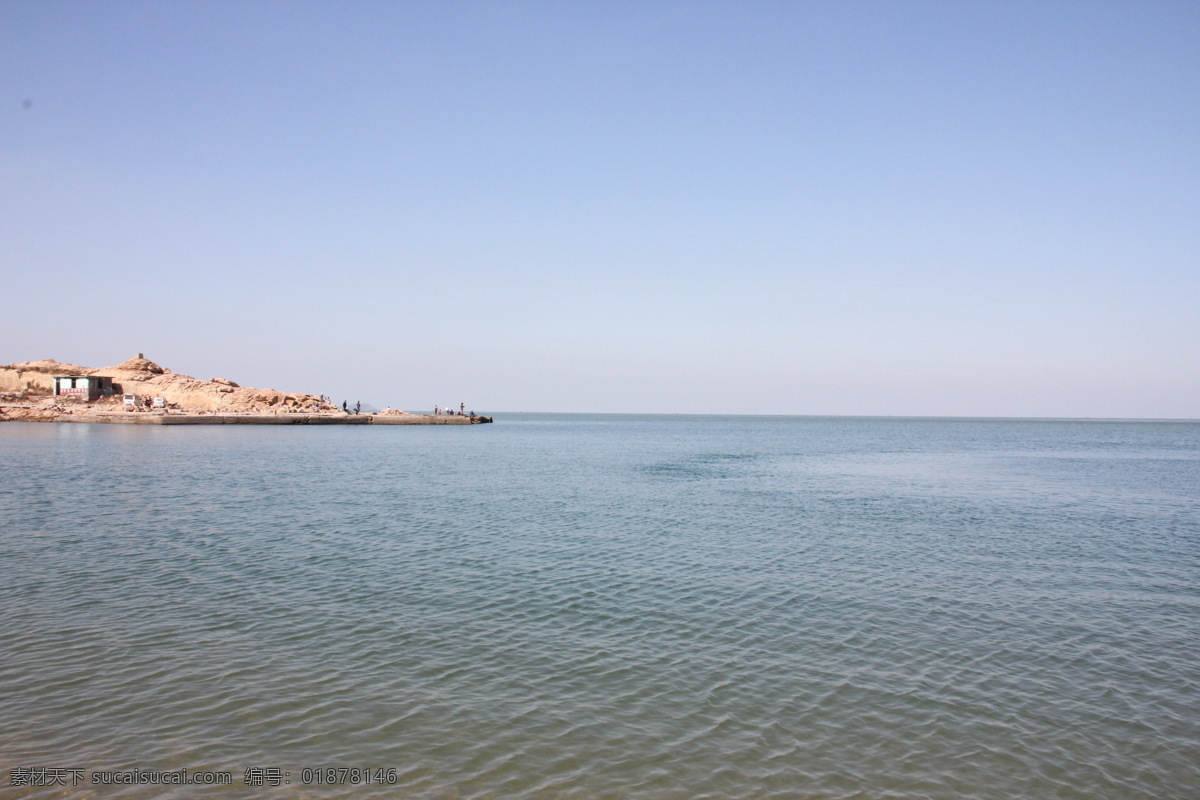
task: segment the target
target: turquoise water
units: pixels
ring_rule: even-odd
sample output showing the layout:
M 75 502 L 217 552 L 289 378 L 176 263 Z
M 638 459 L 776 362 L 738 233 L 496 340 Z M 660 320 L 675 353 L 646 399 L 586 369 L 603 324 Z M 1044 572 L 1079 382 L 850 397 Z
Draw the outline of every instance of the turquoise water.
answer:
M 3 423 L 0 437 L 0 797 L 795 798 L 1193 798 L 1200 789 L 1200 423 L 545 415 L 498 415 L 496 425 L 464 427 L 191 428 Z M 230 771 L 231 787 L 90 785 L 94 772 L 133 769 Z M 54 789 L 11 785 L 15 769 L 80 768 L 80 786 Z M 396 770 L 384 783 L 318 783 L 324 766 Z M 290 784 L 247 787 L 245 771 L 262 768 Z

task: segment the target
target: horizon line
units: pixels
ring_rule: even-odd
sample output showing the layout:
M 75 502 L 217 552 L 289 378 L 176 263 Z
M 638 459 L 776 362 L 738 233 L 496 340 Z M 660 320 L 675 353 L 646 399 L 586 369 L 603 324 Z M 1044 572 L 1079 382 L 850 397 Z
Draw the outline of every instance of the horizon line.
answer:
M 800 418 L 883 419 L 926 420 L 1030 421 L 1115 422 L 1167 422 L 1200 423 L 1200 417 L 1076 417 L 1054 416 L 1002 416 L 968 415 L 904 414 L 844 414 L 810 413 L 806 414 L 778 413 L 771 414 L 735 412 L 651 412 L 563 411 L 517 411 L 489 410 L 475 413 L 498 414 L 588 415 L 603 416 L 723 417 Z

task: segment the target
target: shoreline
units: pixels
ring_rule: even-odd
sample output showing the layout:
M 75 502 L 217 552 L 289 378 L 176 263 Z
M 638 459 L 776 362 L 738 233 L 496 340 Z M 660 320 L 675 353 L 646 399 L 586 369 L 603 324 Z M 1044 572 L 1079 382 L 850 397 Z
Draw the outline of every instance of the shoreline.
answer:
M 474 416 L 419 414 L 364 414 L 285 412 L 220 412 L 212 413 L 148 411 L 126 411 L 60 410 L 20 405 L 0 405 L 0 421 L 50 423 L 164 425 L 430 425 L 467 425 L 492 423 L 492 417 Z
M 252 388 L 220 376 L 203 380 L 169 370 L 140 354 L 112 367 L 94 368 L 48 360 L 0 365 L 0 421 L 160 425 L 370 425 L 462 425 L 492 423 L 492 417 L 452 413 L 416 414 L 390 408 L 365 414 L 348 412 L 345 401 L 340 408 L 325 395 Z

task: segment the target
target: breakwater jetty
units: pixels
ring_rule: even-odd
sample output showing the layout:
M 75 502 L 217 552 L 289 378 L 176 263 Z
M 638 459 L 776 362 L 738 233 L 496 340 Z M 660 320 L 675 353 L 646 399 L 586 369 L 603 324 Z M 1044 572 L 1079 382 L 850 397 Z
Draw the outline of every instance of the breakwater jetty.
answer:
M 479 415 L 472 416 L 395 413 L 365 414 L 309 413 L 284 412 L 276 413 L 199 413 L 177 412 L 100 412 L 84 409 L 60 410 L 21 405 L 0 405 L 0 421 L 157 425 L 466 425 L 492 423 L 493 418 Z

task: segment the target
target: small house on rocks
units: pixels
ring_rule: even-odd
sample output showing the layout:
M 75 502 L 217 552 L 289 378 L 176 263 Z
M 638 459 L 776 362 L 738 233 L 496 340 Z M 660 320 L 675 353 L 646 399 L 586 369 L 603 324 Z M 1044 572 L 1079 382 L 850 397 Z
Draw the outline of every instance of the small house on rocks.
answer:
M 54 376 L 54 395 L 58 397 L 77 398 L 92 402 L 102 396 L 110 396 L 114 393 L 113 384 L 113 379 L 109 377 L 92 375 L 93 376 Z

